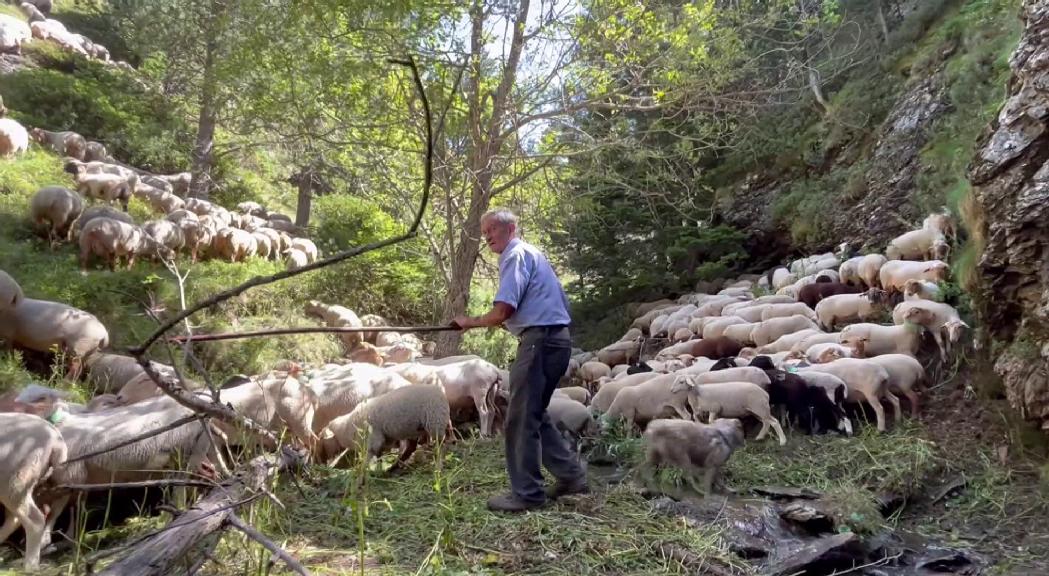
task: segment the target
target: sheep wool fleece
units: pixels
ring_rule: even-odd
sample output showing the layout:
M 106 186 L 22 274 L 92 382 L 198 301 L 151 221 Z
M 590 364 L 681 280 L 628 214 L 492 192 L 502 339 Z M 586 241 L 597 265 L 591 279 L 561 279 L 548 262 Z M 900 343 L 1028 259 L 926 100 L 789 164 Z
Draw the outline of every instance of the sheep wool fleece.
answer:
M 571 344 L 568 328 L 563 326 L 539 326 L 525 329 L 521 334 L 516 358 L 510 370 L 510 396 L 505 428 L 505 444 L 508 474 L 512 490 L 515 496 L 525 502 L 534 503 L 546 501 L 540 463 L 560 481 L 573 482 L 585 475 L 576 455 L 551 422 L 547 409 L 554 391 L 570 360 Z

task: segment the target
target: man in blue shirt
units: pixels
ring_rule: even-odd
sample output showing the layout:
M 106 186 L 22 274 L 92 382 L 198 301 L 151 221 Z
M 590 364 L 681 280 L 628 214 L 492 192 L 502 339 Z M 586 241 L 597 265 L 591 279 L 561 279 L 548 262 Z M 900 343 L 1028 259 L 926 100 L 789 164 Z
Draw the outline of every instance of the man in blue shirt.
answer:
M 588 492 L 585 472 L 576 454 L 551 423 L 547 410 L 552 395 L 570 360 L 571 347 L 567 298 L 551 265 L 538 249 L 516 237 L 517 216 L 507 210 L 494 210 L 482 216 L 481 233 L 491 251 L 499 254 L 499 286 L 491 311 L 479 317 L 459 316 L 452 321 L 463 330 L 503 325 L 520 340 L 517 356 L 510 370 L 510 396 L 505 425 L 505 447 L 511 492 L 489 498 L 488 508 L 499 511 L 523 511 L 544 505 L 548 498 Z M 540 462 L 556 479 L 554 486 L 544 493 Z

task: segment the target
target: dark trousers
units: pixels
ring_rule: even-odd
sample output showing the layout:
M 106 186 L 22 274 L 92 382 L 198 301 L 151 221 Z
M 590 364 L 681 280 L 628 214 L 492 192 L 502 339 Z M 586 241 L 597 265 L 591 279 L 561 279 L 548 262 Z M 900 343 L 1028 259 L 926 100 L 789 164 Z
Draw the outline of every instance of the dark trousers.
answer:
M 584 472 L 575 453 L 550 421 L 547 410 L 552 395 L 567 368 L 572 353 L 568 328 L 533 327 L 522 332 L 515 360 L 510 370 L 510 396 L 505 425 L 505 445 L 508 475 L 513 493 L 522 500 L 533 502 L 546 500 L 540 463 L 557 479 L 571 481 L 583 476 Z

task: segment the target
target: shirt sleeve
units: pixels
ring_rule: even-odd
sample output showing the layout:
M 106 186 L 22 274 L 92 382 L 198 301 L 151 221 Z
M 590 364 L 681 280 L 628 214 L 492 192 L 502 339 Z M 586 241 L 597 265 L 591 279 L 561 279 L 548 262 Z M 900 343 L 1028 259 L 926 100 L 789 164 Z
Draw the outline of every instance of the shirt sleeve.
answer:
M 516 310 L 519 306 L 520 302 L 524 295 L 530 276 L 527 262 L 522 253 L 516 252 L 507 256 L 500 265 L 499 279 L 499 288 L 494 298 L 494 302 L 504 302 Z

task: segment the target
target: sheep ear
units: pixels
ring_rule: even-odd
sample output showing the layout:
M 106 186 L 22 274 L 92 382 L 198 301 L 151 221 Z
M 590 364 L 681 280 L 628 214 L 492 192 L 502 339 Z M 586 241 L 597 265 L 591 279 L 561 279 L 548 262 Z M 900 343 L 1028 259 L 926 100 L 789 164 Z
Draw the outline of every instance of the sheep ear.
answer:
M 694 378 L 689 375 L 677 375 L 670 389 L 672 393 L 678 393 L 686 391 L 694 386 Z

